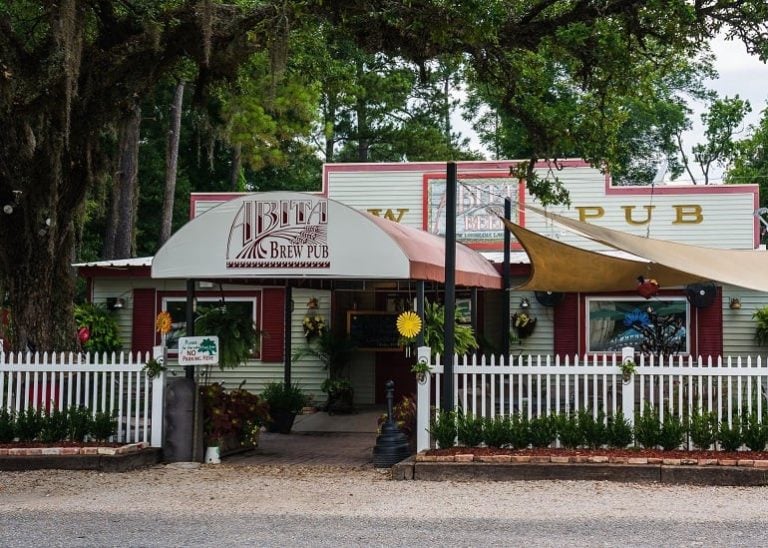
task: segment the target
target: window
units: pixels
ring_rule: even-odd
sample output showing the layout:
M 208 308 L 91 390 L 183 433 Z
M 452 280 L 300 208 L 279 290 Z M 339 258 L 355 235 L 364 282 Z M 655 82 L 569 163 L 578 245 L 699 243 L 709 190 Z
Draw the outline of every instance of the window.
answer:
M 649 300 L 629 297 L 617 298 L 613 297 L 602 298 L 586 298 L 588 352 L 619 352 L 623 346 L 633 346 L 640 352 L 650 354 L 690 353 L 688 303 L 684 297 L 667 297 Z
M 177 297 L 167 297 L 162 299 L 162 308 L 171 315 L 172 323 L 172 328 L 166 339 L 166 345 L 169 352 L 175 353 L 178 349 L 178 338 L 186 335 L 186 299 Z M 258 329 L 257 302 L 257 297 L 239 297 L 227 297 L 225 303 L 227 309 L 251 318 Z M 221 300 L 217 297 L 198 297 L 196 306 L 195 317 L 199 316 L 203 311 L 209 308 L 220 306 Z

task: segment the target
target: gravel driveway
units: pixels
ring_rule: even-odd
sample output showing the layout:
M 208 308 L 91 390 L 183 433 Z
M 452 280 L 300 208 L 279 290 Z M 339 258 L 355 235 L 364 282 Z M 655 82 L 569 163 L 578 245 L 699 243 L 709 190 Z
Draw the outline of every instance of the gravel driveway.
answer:
M 447 546 L 502 545 L 569 546 L 759 546 L 768 544 L 768 488 L 748 488 L 636 485 L 602 482 L 514 482 L 484 483 L 390 481 L 387 474 L 370 468 L 231 466 L 224 464 L 193 469 L 160 466 L 124 474 L 66 471 L 4 472 L 0 478 L 0 545 L 7 546 Z

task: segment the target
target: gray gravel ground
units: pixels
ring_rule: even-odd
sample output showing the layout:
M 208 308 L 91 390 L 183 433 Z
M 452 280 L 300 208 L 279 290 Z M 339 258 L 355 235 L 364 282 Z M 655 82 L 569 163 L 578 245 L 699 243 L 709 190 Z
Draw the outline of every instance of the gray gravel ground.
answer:
M 186 470 L 164 465 L 125 474 L 103 474 L 95 472 L 45 471 L 0 474 L 0 546 L 510 546 L 768 546 L 768 488 L 691 487 L 562 481 L 481 483 L 390 481 L 385 473 L 368 468 L 354 470 L 328 467 L 238 467 L 223 465 Z

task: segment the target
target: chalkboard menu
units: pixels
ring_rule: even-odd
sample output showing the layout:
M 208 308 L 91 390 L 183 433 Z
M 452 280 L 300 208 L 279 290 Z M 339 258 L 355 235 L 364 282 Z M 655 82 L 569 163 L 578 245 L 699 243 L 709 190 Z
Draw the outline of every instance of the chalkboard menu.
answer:
M 382 351 L 387 350 L 392 351 L 400 349 L 398 342 L 399 336 L 396 326 L 397 313 L 392 312 L 360 311 L 348 311 L 347 326 L 349 337 L 359 350 L 377 350 Z

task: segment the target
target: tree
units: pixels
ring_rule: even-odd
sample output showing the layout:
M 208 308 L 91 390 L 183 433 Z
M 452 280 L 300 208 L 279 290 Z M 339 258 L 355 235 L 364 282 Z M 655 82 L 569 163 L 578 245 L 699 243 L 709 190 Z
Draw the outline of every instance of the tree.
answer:
M 726 183 L 735 184 L 758 184 L 760 188 L 760 207 L 768 207 L 768 109 L 764 109 L 758 125 L 750 128 L 749 136 L 735 142 L 735 154 L 725 176 Z
M 741 100 L 737 94 L 734 98 L 717 98 L 713 100 L 707 112 L 703 113 L 701 117 L 705 127 L 706 142 L 695 145 L 692 150 L 695 160 L 699 164 L 703 178 L 703 184 L 709 184 L 710 170 L 714 165 L 725 166 L 736 153 L 737 149 L 734 138 L 746 114 L 752 111 L 749 101 Z M 682 148 L 682 141 L 678 135 L 683 164 L 693 183 L 699 184 L 691 169 L 687 156 Z
M 188 58 L 197 64 L 199 86 L 232 72 L 239 62 L 256 49 L 263 49 L 275 23 L 290 15 L 268 2 L 244 2 L 238 5 L 208 1 L 128 2 L 85 2 L 78 0 L 47 1 L 0 1 L 0 126 L 5 134 L 0 145 L 0 203 L 8 206 L 0 219 L 0 274 L 14 315 L 17 347 L 33 346 L 42 350 L 71 348 L 75 342 L 72 309 L 74 278 L 70 264 L 74 258 L 76 224 L 83 213 L 89 190 L 109 172 L 111 153 L 104 139 L 135 106 L 137 98 L 145 97 L 164 73 Z
M 616 135 L 614 119 L 602 115 L 615 105 L 605 100 L 612 89 L 633 89 L 647 61 L 665 65 L 671 52 L 693 55 L 707 38 L 723 31 L 727 37 L 743 39 L 750 52 L 768 55 L 766 43 L 768 8 L 763 0 L 703 0 L 693 3 L 682 0 L 479 0 L 472 2 L 365 0 L 338 2 L 258 0 L 135 0 L 119 2 L 75 0 L 46 1 L 0 0 L 0 125 L 4 132 L 0 147 L 0 271 L 15 318 L 20 347 L 32 342 L 40 349 L 68 348 L 75 342 L 72 315 L 73 276 L 71 270 L 77 227 L 84 215 L 88 194 L 109 171 L 112 157 L 108 136 L 139 101 L 146 99 L 162 77 L 186 61 L 196 65 L 195 100 L 201 105 L 212 82 L 236 75 L 237 68 L 255 52 L 268 50 L 275 68 L 285 59 L 288 30 L 293 22 L 314 26 L 316 16 L 369 54 L 380 54 L 424 67 L 437 56 L 463 56 L 481 83 L 508 89 L 499 103 L 526 127 L 534 147 L 529 159 L 545 158 L 559 148 L 551 143 L 583 140 L 601 130 L 613 141 Z M 585 92 L 579 113 L 585 119 L 574 136 L 543 102 L 527 92 L 525 86 L 547 80 L 534 72 L 549 70 L 542 60 L 555 59 L 552 70 L 566 70 Z M 528 182 L 535 191 L 546 191 L 549 185 L 534 186 L 532 161 L 527 165 Z M 598 148 L 588 158 L 597 164 L 602 160 Z

